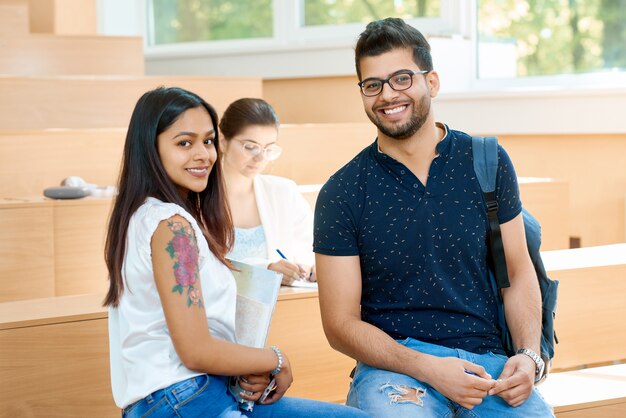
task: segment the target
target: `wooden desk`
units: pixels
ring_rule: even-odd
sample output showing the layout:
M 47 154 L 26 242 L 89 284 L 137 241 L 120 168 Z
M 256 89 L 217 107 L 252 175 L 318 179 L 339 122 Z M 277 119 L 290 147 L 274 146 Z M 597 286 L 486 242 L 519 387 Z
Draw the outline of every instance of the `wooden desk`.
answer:
M 96 294 L 0 303 L 0 380 L 3 384 L 3 389 L 0 393 L 0 418 L 18 417 L 31 418 L 39 417 L 61 418 L 70 417 L 86 417 L 101 418 L 119 416 L 119 411 L 113 402 L 110 384 L 107 313 L 101 306 L 103 294 Z
M 23 199 L 0 199 L 0 282 L 3 290 L 0 294 L 0 302 L 88 293 L 104 292 L 108 285 L 106 269 L 103 252 L 106 226 L 111 205 L 111 199 L 88 198 L 72 200 L 52 200 L 34 197 Z
M 119 416 L 119 411 L 113 403 L 110 381 L 107 310 L 100 305 L 105 295 L 98 293 L 0 303 L 0 382 L 8 382 L 0 393 L 0 418 L 18 417 L 45 417 L 55 418 L 88 417 L 93 418 Z M 323 334 L 316 290 L 282 288 L 267 343 L 279 346 L 289 356 L 294 372 L 294 383 L 288 395 L 339 402 L 345 399 L 349 380 L 348 375 L 355 362 L 331 349 Z
M 294 382 L 288 393 L 289 396 L 301 397 L 340 403 L 344 402 L 347 394 L 350 381 L 349 374 L 355 364 L 354 360 L 332 349 L 327 341 L 323 331 L 318 298 L 316 290 L 307 289 L 287 288 L 283 287 L 275 311 L 268 339 L 268 345 L 276 345 L 287 353 L 293 367 Z
M 51 297 L 55 295 L 54 272 L 54 253 L 53 226 L 54 222 L 53 205 L 40 199 L 1 199 L 0 204 L 0 285 L 2 289 L 0 293 L 0 302 L 23 299 Z

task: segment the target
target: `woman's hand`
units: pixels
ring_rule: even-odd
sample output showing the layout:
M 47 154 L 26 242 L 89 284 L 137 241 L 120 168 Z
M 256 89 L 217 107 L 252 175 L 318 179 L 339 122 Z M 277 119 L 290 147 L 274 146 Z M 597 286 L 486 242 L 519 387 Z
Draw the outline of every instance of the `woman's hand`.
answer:
M 261 396 L 263 392 L 269 383 L 270 379 L 269 374 L 255 375 L 251 374 L 251 375 L 240 376 L 238 379 L 239 381 L 239 386 L 245 391 L 253 392 L 250 395 L 244 392 L 240 394 L 242 398 L 248 400 L 253 401 L 257 401 Z
M 289 286 L 296 280 L 308 279 L 309 273 L 301 266 L 295 263 L 293 263 L 287 260 L 282 259 L 278 261 L 269 264 L 267 268 L 278 273 L 282 274 L 282 284 Z
M 269 404 L 273 403 L 277 401 L 284 396 L 287 390 L 291 385 L 293 381 L 292 373 L 289 361 L 285 353 L 282 353 L 283 363 L 279 373 L 275 377 L 275 381 L 276 387 L 267 397 L 262 403 L 265 404 Z

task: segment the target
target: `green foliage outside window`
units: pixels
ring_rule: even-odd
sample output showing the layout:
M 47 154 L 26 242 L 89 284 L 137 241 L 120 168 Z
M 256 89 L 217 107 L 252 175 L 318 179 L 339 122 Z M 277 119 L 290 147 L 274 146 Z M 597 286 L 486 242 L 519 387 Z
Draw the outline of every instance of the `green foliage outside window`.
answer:
M 188 42 L 240 39 L 269 38 L 273 36 L 273 19 L 272 0 L 152 0 L 152 19 L 154 31 L 152 45 Z M 440 14 L 440 0 L 287 0 L 304 2 L 304 26 L 327 25 L 364 22 L 391 16 L 409 19 L 417 17 L 434 17 Z
M 367 22 L 388 17 L 397 17 L 408 19 L 419 17 L 435 17 L 440 15 L 440 0 L 304 0 L 304 26 L 327 25 Z
M 479 49 L 491 42 L 502 42 L 509 43 L 516 49 L 517 59 L 517 77 L 585 73 L 604 71 L 626 70 L 626 0 L 480 0 L 478 23 Z
M 264 38 L 273 37 L 273 23 L 272 0 L 152 0 L 153 9 L 154 37 L 152 44 L 166 44 L 183 42 L 210 41 L 230 39 L 241 39 Z

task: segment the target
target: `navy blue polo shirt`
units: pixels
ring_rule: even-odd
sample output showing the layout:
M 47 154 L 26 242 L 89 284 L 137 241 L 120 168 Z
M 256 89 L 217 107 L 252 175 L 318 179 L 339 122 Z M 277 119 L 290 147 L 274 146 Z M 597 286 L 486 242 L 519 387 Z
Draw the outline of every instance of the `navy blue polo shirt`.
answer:
M 488 224 L 481 190 L 473 169 L 471 137 L 463 132 L 448 130 L 447 136 L 436 146 L 438 156 L 432 161 L 426 186 L 405 166 L 391 157 L 378 151 L 378 140 L 366 148 L 330 178 L 320 191 L 315 208 L 314 252 L 337 257 L 359 255 L 362 278 L 361 315 L 363 320 L 378 327 L 395 339 L 415 338 L 422 341 L 479 353 L 491 352 L 504 353 L 496 325 L 497 305 L 488 281 L 487 264 L 487 238 Z M 511 220 L 521 212 L 518 184 L 512 163 L 504 150 L 499 146 L 499 163 L 496 192 L 499 204 L 499 219 L 501 223 Z M 341 280 L 341 272 L 337 272 L 331 280 Z

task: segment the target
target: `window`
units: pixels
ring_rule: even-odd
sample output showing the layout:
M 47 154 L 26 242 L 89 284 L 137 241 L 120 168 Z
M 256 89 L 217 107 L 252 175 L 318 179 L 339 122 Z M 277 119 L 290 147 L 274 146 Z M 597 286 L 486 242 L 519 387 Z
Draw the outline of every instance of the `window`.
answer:
M 477 24 L 478 79 L 505 79 L 543 76 L 570 75 L 594 73 L 616 73 L 626 71 L 626 0 L 479 0 Z
M 149 36 L 149 44 L 153 45 L 237 39 L 271 38 L 273 34 L 273 23 L 272 0 L 152 0 L 150 4 L 149 17 L 151 30 Z
M 459 33 L 459 0 L 148 0 L 148 46 L 174 44 L 234 40 L 246 40 L 251 41 L 272 39 L 276 45 L 302 44 L 302 41 L 319 40 L 346 41 L 352 43 L 366 22 L 390 16 L 401 17 L 416 24 L 424 34 L 446 34 Z
M 330 25 L 337 25 L 349 23 L 363 23 L 391 16 L 409 19 L 428 17 L 440 17 L 440 2 L 436 0 L 352 0 L 304 0 L 303 26 Z

